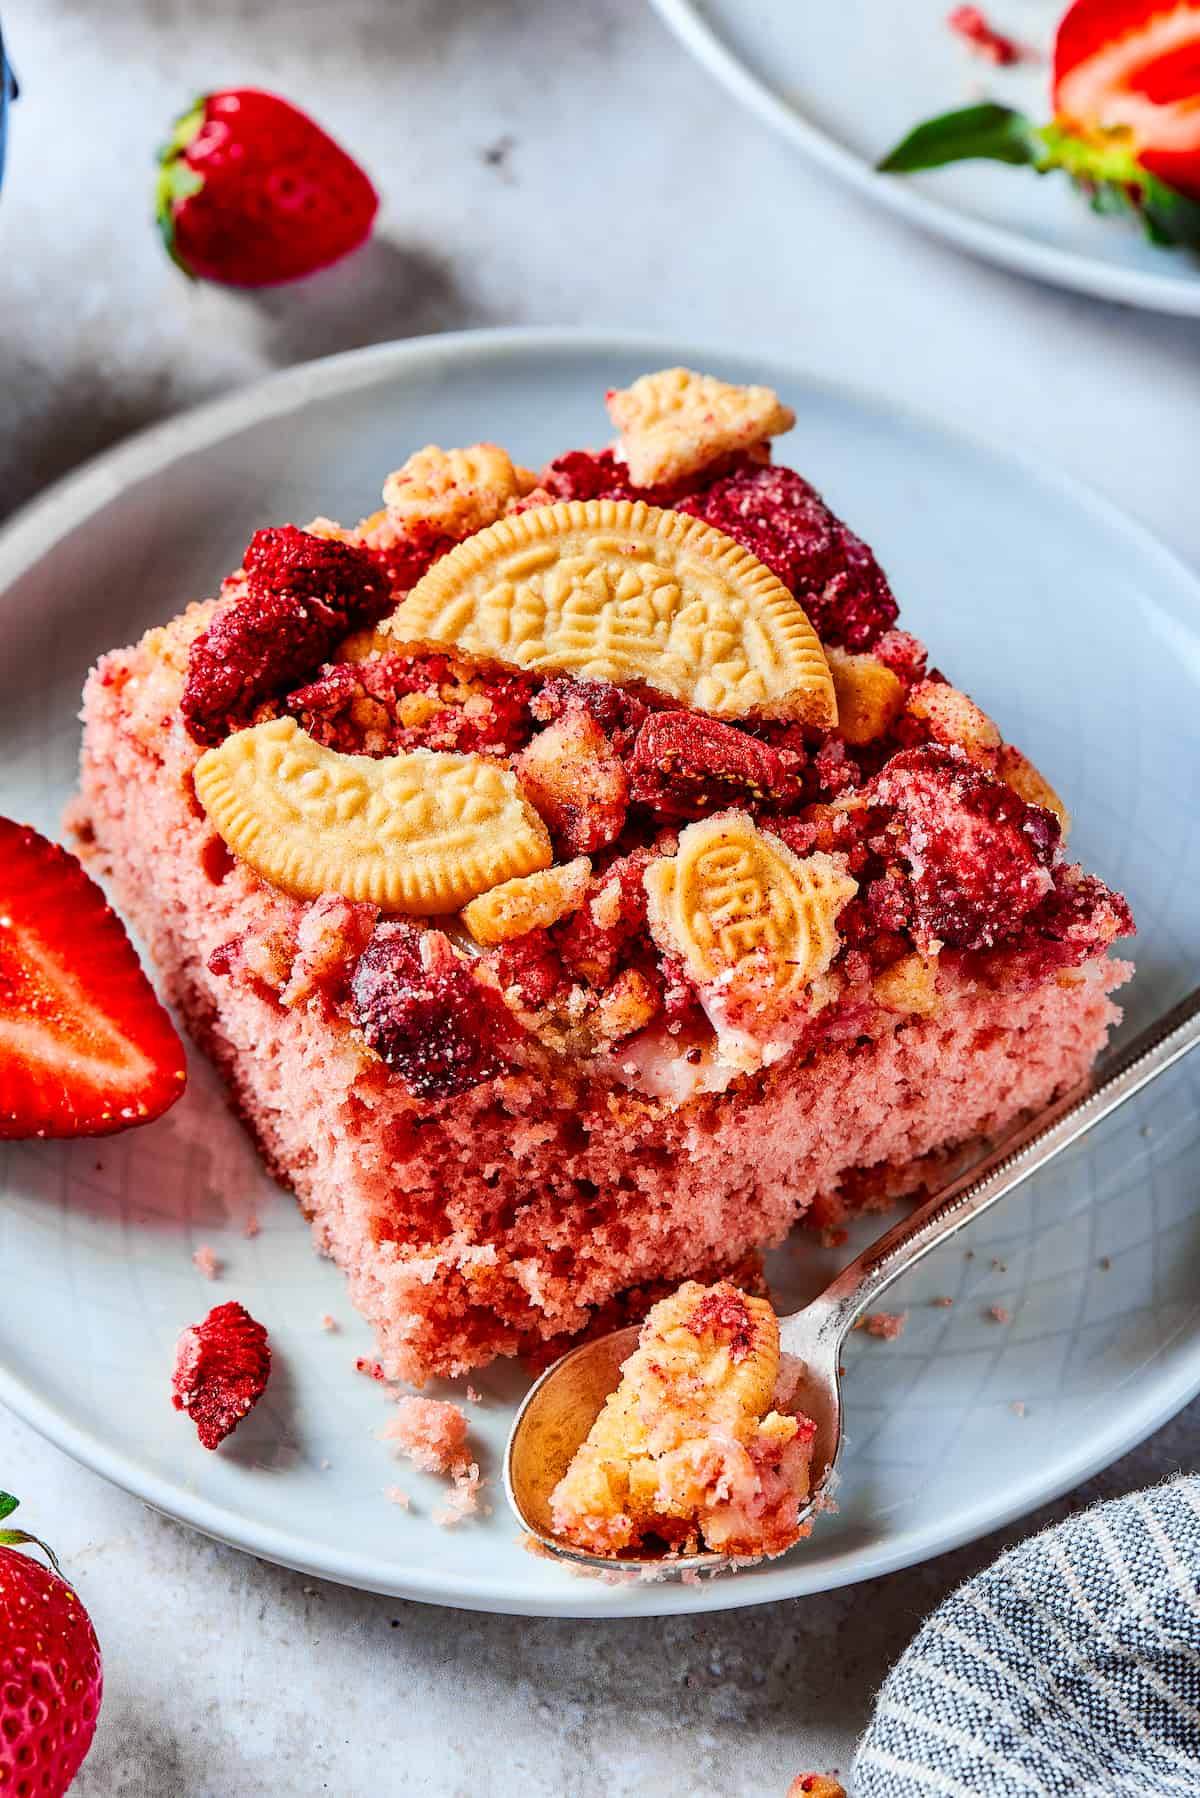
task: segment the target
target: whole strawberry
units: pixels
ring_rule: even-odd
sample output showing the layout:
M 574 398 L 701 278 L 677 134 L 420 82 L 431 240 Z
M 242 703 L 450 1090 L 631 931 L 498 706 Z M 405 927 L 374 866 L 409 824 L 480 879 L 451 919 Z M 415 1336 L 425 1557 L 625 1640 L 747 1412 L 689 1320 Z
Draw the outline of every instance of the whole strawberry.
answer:
M 102 1698 L 101 1652 L 91 1622 L 77 1594 L 66 1582 L 50 1549 L 23 1530 L 0 1528 L 0 1792 L 18 1798 L 59 1798 L 68 1790 L 92 1742 Z M 40 1547 L 52 1563 L 53 1571 L 20 1550 L 25 1544 Z M 0 1491 L 0 1521 L 11 1515 L 19 1501 Z
M 189 274 L 225 284 L 258 287 L 294 280 L 336 261 L 367 239 L 378 205 L 378 195 L 365 173 L 312 119 L 280 97 L 255 89 L 234 89 L 205 95 L 179 120 L 160 157 L 156 216 L 170 255 Z

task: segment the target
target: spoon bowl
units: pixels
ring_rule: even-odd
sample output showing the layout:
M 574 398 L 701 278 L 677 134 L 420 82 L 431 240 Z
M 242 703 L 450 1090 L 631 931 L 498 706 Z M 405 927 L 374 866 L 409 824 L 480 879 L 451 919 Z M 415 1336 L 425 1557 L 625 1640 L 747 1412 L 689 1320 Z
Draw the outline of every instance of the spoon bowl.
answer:
M 1200 992 L 1200 988 L 1030 1120 L 1010 1130 L 984 1156 L 955 1177 L 854 1259 L 808 1307 L 780 1320 L 780 1350 L 804 1363 L 792 1406 L 815 1423 L 810 1493 L 798 1513 L 802 1523 L 829 1497 L 842 1441 L 841 1356 L 846 1334 L 869 1305 L 930 1250 L 1028 1179 L 1200 1042 Z M 507 1498 L 528 1534 L 545 1552 L 600 1572 L 649 1576 L 721 1568 L 726 1557 L 710 1552 L 681 1556 L 664 1549 L 616 1558 L 592 1555 L 557 1535 L 550 1497 L 618 1381 L 622 1364 L 636 1346 L 639 1330 L 636 1325 L 579 1345 L 550 1366 L 532 1386 L 514 1421 L 506 1449 L 504 1475 Z

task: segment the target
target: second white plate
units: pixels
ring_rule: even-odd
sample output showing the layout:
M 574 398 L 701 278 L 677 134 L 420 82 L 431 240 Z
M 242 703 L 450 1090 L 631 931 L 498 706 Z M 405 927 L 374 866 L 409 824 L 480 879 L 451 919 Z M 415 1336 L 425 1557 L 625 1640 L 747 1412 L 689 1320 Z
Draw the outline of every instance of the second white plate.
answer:
M 948 0 L 838 0 L 834 6 L 807 0 L 654 0 L 656 8 L 682 41 L 727 89 L 810 155 L 881 204 L 960 247 L 1018 271 L 1093 295 L 1170 313 L 1200 316 L 1200 258 L 1151 246 L 1127 221 L 1097 218 L 1062 179 L 1037 179 L 1031 172 L 977 161 L 916 177 L 880 176 L 873 166 L 915 123 L 986 95 L 1043 119 L 1049 115 L 1049 64 L 1045 61 L 998 69 L 974 57 L 946 25 Z M 988 13 L 1017 39 L 1047 49 L 1067 0 L 1009 0 Z

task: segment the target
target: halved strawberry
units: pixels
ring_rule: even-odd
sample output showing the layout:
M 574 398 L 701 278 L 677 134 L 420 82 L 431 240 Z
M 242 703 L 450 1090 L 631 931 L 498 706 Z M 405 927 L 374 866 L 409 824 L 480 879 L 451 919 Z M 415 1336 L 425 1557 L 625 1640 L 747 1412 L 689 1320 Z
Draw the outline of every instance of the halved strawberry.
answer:
M 186 273 L 221 283 L 255 287 L 293 280 L 328 265 L 357 247 L 369 234 L 378 205 L 378 194 L 360 166 L 307 115 L 277 95 L 253 89 L 234 89 L 204 95 L 177 121 L 171 138 L 161 153 L 156 215 L 168 251 Z
M 0 817 L 0 1138 L 107 1134 L 156 1119 L 182 1094 L 186 1078 L 185 1051 L 178 1035 L 141 968 L 123 925 L 74 856 L 28 827 Z
M 1110 142 L 1118 136 L 1140 165 L 1171 187 L 1200 200 L 1200 3 L 1196 0 L 1075 0 L 1059 26 L 1054 49 L 1054 105 L 1059 124 L 1086 138 Z
M 972 158 L 1029 166 L 1040 174 L 1063 170 L 1099 213 L 1133 214 L 1153 243 L 1200 249 L 1200 0 L 1076 0 L 1062 20 L 1056 37 L 1053 93 L 1055 118 L 1042 127 L 1011 107 L 985 101 L 917 125 L 877 166 L 882 172 L 907 174 Z

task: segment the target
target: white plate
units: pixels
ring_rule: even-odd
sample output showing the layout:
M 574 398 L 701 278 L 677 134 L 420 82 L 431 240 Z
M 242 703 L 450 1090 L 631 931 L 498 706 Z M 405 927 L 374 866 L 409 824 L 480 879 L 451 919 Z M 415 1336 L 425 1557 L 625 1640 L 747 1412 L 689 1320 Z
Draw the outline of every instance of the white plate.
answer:
M 1200 1389 L 1196 1061 L 1179 1069 L 972 1233 L 973 1260 L 956 1246 L 927 1261 L 894 1301 L 912 1312 L 898 1343 L 855 1338 L 848 1349 L 849 1450 L 839 1512 L 786 1560 L 702 1586 L 606 1587 L 525 1555 L 498 1493 L 495 1470 L 522 1376 L 511 1366 L 481 1374 L 473 1424 L 498 1507 L 489 1520 L 442 1531 L 430 1521 L 440 1485 L 397 1464 L 373 1434 L 389 1415 L 386 1392 L 351 1369 L 370 1344 L 291 1201 L 266 1180 L 199 1057 L 185 1101 L 157 1125 L 99 1143 L 0 1145 L 0 1396 L 66 1450 L 174 1516 L 262 1556 L 348 1583 L 447 1604 L 531 1613 L 614 1615 L 719 1608 L 806 1593 L 911 1563 L 985 1531 L 1074 1484 L 1142 1438 Z M 370 510 L 384 473 L 415 444 L 500 438 L 525 462 L 605 437 L 604 388 L 681 359 L 736 379 L 768 380 L 795 402 L 801 423 L 782 449 L 876 545 L 902 599 L 905 619 L 1061 785 L 1076 816 L 1079 854 L 1129 894 L 1144 929 L 1129 1022 L 1140 1025 L 1190 985 L 1200 964 L 1200 812 L 1189 790 L 1200 762 L 1200 591 L 1186 572 L 1140 530 L 1085 494 L 944 428 L 823 382 L 780 360 L 627 337 L 538 332 L 467 335 L 366 350 L 294 370 L 132 440 L 43 497 L 0 540 L 0 809 L 54 831 L 73 781 L 79 688 L 90 659 L 210 590 L 259 524 Z M 207 1454 L 168 1400 L 177 1331 L 230 1296 L 268 1324 L 278 1360 L 265 1400 L 220 1453 Z M 778 1289 L 790 1299 L 815 1288 L 836 1259 L 806 1238 L 777 1256 Z M 210 1286 L 190 1263 L 197 1244 L 212 1244 L 228 1271 Z M 383 1495 L 394 1482 L 412 1493 L 415 1514 L 403 1515 Z M 987 1317 L 993 1303 L 1012 1313 L 1006 1328 Z M 263 1231 L 242 1236 L 251 1209 Z
M 874 163 L 919 121 L 987 96 L 1043 119 L 1049 116 L 1049 64 L 1045 61 L 998 69 L 976 58 L 946 26 L 947 0 L 835 0 L 653 0 L 660 14 L 692 52 L 732 93 L 818 161 L 891 210 L 970 251 L 1025 273 L 1091 294 L 1171 313 L 1200 315 L 1200 259 L 1153 246 L 1129 222 L 1095 217 L 1063 178 L 1038 179 L 1029 171 L 977 161 L 913 177 L 881 176 Z M 1047 49 L 1066 0 L 1007 0 L 987 13 L 1023 42 Z

